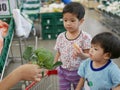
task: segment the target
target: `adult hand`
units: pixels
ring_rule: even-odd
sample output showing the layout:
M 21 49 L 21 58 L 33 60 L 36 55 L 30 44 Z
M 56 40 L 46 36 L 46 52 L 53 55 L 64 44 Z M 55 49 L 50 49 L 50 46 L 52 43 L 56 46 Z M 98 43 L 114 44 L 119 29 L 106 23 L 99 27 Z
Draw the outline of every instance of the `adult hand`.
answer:
M 42 70 L 40 69 L 38 65 L 30 64 L 26 64 L 22 65 L 18 67 L 5 77 L 0 83 L 0 90 L 8 90 L 20 81 L 22 80 L 35 81 L 40 81 L 41 74 Z
M 39 66 L 38 65 L 30 64 L 26 64 L 22 65 L 15 70 L 17 74 L 18 74 L 19 77 L 20 75 L 20 80 L 24 80 L 33 81 L 40 81 L 41 75 L 42 77 L 41 72 L 42 72 Z M 17 72 L 18 72 L 19 73 L 17 73 Z

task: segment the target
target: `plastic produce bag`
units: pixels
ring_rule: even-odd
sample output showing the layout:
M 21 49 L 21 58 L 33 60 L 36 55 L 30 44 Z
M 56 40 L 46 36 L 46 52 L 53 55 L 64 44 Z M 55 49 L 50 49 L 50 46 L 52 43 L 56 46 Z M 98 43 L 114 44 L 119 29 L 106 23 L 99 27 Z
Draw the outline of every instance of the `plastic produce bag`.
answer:
M 33 23 L 27 16 L 28 15 L 23 14 L 25 13 L 20 13 L 20 10 L 18 9 L 14 9 L 13 12 L 13 17 L 15 21 L 16 29 L 15 28 L 16 32 L 16 35 L 19 37 L 29 38 L 28 37 L 32 29 Z
M 1 20 L 0 21 L 0 54 L 1 54 L 3 47 L 4 39 L 6 36 L 8 31 L 8 27 L 9 25 L 5 22 Z
M 9 25 L 5 22 L 1 20 L 0 21 L 0 27 L 1 35 L 3 38 L 6 37 L 8 30 Z

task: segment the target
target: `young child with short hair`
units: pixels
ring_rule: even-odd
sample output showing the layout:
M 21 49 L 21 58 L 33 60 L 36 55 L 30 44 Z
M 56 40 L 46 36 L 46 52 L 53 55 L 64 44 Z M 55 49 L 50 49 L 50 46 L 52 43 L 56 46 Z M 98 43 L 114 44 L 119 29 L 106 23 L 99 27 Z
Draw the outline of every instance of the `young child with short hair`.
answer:
M 71 84 L 73 84 L 74 89 L 75 89 L 77 85 L 80 78 L 80 77 L 77 73 L 79 65 L 80 65 L 81 61 L 87 58 L 88 58 L 88 52 L 90 47 L 91 37 L 90 35 L 82 30 L 81 29 L 80 27 L 84 20 L 85 10 L 83 6 L 79 3 L 75 2 L 71 2 L 64 7 L 63 12 L 63 23 L 66 30 L 66 31 L 61 33 L 57 38 L 56 44 L 55 46 L 55 50 L 57 50 L 56 57 L 55 56 L 55 61 L 59 61 L 58 60 L 62 61 L 63 64 L 58 68 L 59 82 L 60 89 L 58 90 L 70 90 L 71 88 Z M 80 55 L 76 57 L 78 58 L 74 58 L 74 53 L 75 49 L 74 45 L 76 45 L 77 43 L 77 47 L 79 47 L 81 48 L 80 51 L 78 50 L 79 54 Z
M 81 63 L 80 67 L 79 68 L 78 73 L 81 77 L 76 89 L 74 90 L 82 90 L 83 87 L 85 82 L 86 81 L 90 89 L 91 90 L 120 90 L 120 71 L 119 67 L 111 60 L 120 57 L 120 38 L 119 40 L 116 36 L 109 32 L 98 33 L 92 40 L 91 43 L 91 47 L 89 51 L 89 58 Z

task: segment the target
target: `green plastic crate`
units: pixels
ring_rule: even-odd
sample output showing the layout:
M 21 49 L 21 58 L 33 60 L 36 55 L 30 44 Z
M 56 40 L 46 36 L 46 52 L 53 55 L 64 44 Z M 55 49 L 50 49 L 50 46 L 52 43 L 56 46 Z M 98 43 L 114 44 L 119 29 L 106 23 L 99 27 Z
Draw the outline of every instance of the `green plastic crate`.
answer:
M 2 20 L 8 23 L 9 25 L 7 36 L 4 38 L 4 43 L 2 51 L 0 57 L 0 73 L 1 73 L 5 64 L 5 62 L 7 58 L 8 53 L 10 46 L 11 40 L 12 42 L 12 38 L 14 31 L 14 25 L 13 18 L 0 18 L 0 20 Z
M 26 0 L 22 2 L 21 7 L 21 12 L 22 12 L 28 15 L 29 18 L 34 21 L 40 18 L 39 15 L 40 17 L 40 8 L 41 4 L 40 0 L 31 0 L 33 1 L 27 0 L 29 1 Z
M 55 17 L 53 13 L 42 13 L 41 16 L 41 22 L 42 26 L 47 25 L 53 25 L 57 22 L 56 21 Z
M 43 40 L 52 39 L 56 39 L 58 35 L 58 34 L 65 31 L 65 29 L 63 25 L 63 21 L 62 14 L 61 12 L 53 12 L 51 13 L 42 13 L 41 16 L 41 20 L 42 32 L 42 36 Z
M 52 25 L 46 25 L 42 26 L 42 28 L 43 32 L 42 30 L 43 35 L 45 33 L 53 33 L 54 31 L 54 27 L 56 26 Z
M 52 40 L 56 39 L 59 33 L 44 33 L 44 35 L 42 37 L 43 40 Z
M 55 23 L 58 25 L 64 24 L 63 23 L 63 16 L 61 12 L 56 12 L 55 14 L 55 18 L 57 22 Z
M 56 25 L 54 28 L 54 33 L 60 33 L 65 31 L 65 29 L 63 25 L 64 24 L 58 24 L 60 25 Z
M 54 12 L 50 13 L 42 13 L 41 16 L 42 23 L 41 21 L 42 25 L 49 25 L 50 23 L 50 25 L 63 24 L 62 13 L 58 12 Z
M 40 14 L 29 14 L 28 16 L 31 20 L 35 20 L 40 18 Z

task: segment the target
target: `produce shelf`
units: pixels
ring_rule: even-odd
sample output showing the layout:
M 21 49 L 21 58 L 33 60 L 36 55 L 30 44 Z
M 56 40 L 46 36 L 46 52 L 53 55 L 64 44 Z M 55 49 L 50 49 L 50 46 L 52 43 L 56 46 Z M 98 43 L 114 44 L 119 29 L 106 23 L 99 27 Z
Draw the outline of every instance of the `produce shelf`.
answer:
M 9 18 L 11 17 L 7 18 L 0 18 L 0 20 L 2 20 L 8 23 L 9 25 L 9 26 L 8 30 L 7 35 L 4 39 L 4 43 L 2 51 L 0 57 L 0 73 L 1 79 L 0 80 L 2 80 L 5 69 L 6 64 L 7 62 L 8 56 L 10 49 L 11 43 L 13 38 L 14 32 L 14 23 L 13 18 Z

